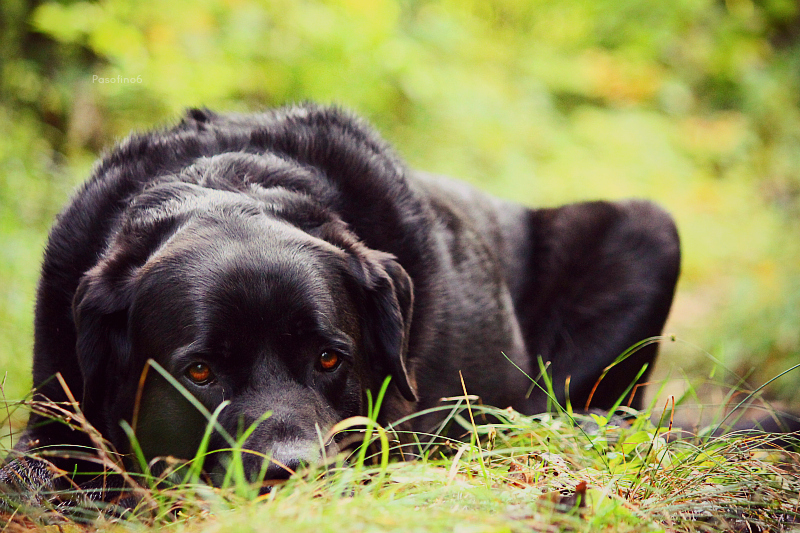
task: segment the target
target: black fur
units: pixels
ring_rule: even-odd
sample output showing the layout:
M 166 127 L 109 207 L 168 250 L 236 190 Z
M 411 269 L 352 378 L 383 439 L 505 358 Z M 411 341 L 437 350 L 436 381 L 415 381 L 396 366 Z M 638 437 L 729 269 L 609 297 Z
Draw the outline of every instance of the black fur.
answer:
M 364 413 L 366 390 L 377 391 L 386 376 L 393 376 L 380 420 L 384 424 L 462 393 L 460 373 L 469 391 L 485 403 L 531 413 L 545 410 L 548 400 L 537 388 L 527 397 L 530 382 L 508 359 L 532 376 L 539 374 L 537 356 L 549 362 L 559 400 L 564 401 L 566 380 L 573 405 L 583 405 L 604 367 L 633 344 L 660 333 L 669 310 L 679 270 L 679 241 L 671 218 L 648 201 L 594 202 L 537 210 L 491 198 L 461 183 L 410 171 L 366 123 L 340 110 L 306 105 L 253 115 L 218 115 L 206 110 L 191 110 L 175 128 L 133 135 L 108 154 L 61 214 L 50 235 L 37 296 L 33 374 L 39 397 L 65 402 L 66 394 L 53 375 L 60 372 L 90 422 L 121 452 L 129 448 L 120 420 L 132 422 L 146 454 L 192 457 L 205 428 L 205 418 L 151 367 L 141 391 L 139 383 L 148 358 L 158 362 L 211 412 L 227 400 L 218 422 L 233 436 L 270 411 L 245 444 L 290 468 L 320 458 L 319 436 L 339 420 Z M 657 353 L 651 344 L 613 369 L 594 393 L 592 406 L 608 409 Z M 33 415 L 22 447 L 90 445 L 81 433 Z M 185 373 L 196 361 L 209 365 L 217 380 L 198 386 Z M 435 414 L 411 420 L 410 429 L 427 432 L 441 420 Z M 342 363 L 330 372 L 319 366 L 322 352 L 336 352 Z M 249 475 L 256 476 L 262 462 L 253 457 L 246 462 Z M 266 477 L 285 477 L 285 469 L 272 463 Z M 209 470 L 220 471 L 219 456 L 211 457 Z M 227 446 L 217 432 L 211 448 Z

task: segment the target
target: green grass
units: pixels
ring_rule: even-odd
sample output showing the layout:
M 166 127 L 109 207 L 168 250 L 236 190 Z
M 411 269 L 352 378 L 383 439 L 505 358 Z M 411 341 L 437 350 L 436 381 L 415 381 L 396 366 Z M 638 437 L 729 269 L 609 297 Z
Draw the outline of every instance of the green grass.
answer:
M 204 452 L 190 462 L 169 461 L 157 476 L 143 462 L 138 472 L 128 472 L 130 491 L 139 501 L 131 511 L 82 503 L 64 515 L 54 507 L 23 507 L 2 517 L 5 527 L 45 529 L 56 525 L 63 531 L 113 530 L 124 531 L 150 531 L 164 527 L 181 532 L 246 531 L 424 531 L 429 532 L 532 531 L 772 531 L 800 529 L 800 459 L 797 454 L 774 447 L 768 435 L 685 436 L 669 425 L 675 400 L 665 408 L 652 406 L 640 414 L 623 408 L 629 420 L 566 412 L 525 416 L 510 410 L 474 405 L 474 397 L 455 399 L 462 409 L 451 418 L 462 430 L 460 440 L 439 437 L 425 444 L 426 438 L 404 448 L 420 457 L 414 461 L 386 460 L 402 454 L 391 428 L 377 428 L 371 421 L 381 403 L 378 396 L 369 417 L 345 421 L 333 431 L 354 431 L 355 427 L 369 426 L 364 439 L 372 444 L 300 473 L 259 497 L 260 484 L 248 484 L 241 473 L 241 445 L 246 435 L 232 441 L 231 473 L 218 489 L 203 483 L 198 464 Z M 121 469 L 118 457 L 105 447 L 100 461 L 109 471 Z

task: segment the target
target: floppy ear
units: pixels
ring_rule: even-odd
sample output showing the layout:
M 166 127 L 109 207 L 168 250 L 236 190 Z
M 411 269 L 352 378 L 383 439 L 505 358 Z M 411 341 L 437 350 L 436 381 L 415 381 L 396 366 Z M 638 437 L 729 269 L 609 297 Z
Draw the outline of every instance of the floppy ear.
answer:
M 416 401 L 417 397 L 407 371 L 406 360 L 413 305 L 413 284 L 411 278 L 391 254 L 372 250 L 364 250 L 351 259 L 355 263 L 351 269 L 360 288 L 361 296 L 360 308 L 364 341 L 368 357 L 372 363 L 385 370 L 393 377 L 393 381 L 407 401 Z
M 76 353 L 83 381 L 81 406 L 89 421 L 96 424 L 105 419 L 103 413 L 109 406 L 107 400 L 111 391 L 117 391 L 121 376 L 130 364 L 131 350 L 127 333 L 128 321 L 128 312 L 132 299 L 133 276 L 128 273 L 118 272 L 113 260 L 103 261 L 82 277 L 73 300 L 73 316 L 77 334 Z
M 138 383 L 128 375 L 133 369 L 130 341 L 128 337 L 128 312 L 132 304 L 137 277 L 141 268 L 166 237 L 170 236 L 197 204 L 198 200 L 180 201 L 186 199 L 202 197 L 206 192 L 200 187 L 185 183 L 164 183 L 141 193 L 128 208 L 120 230 L 109 246 L 107 254 L 81 278 L 73 299 L 73 317 L 76 330 L 76 353 L 83 381 L 82 409 L 89 420 L 96 424 L 108 418 L 103 416 L 111 406 L 108 398 L 119 396 L 123 384 Z

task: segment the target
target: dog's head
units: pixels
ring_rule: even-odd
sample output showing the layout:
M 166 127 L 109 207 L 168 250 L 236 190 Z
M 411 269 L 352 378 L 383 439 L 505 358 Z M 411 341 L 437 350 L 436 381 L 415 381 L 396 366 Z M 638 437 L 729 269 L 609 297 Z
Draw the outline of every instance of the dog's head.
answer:
M 118 446 L 126 446 L 119 420 L 133 421 L 139 442 L 147 456 L 193 457 L 209 421 L 178 389 L 151 367 L 141 379 L 149 359 L 157 362 L 212 414 L 225 402 L 216 420 L 225 431 L 213 433 L 212 448 L 229 448 L 224 432 L 235 439 L 254 426 L 243 447 L 257 453 L 244 461 L 251 478 L 265 468 L 269 479 L 283 477 L 300 463 L 316 461 L 336 443 L 320 441 L 337 421 L 362 413 L 366 389 L 376 390 L 390 374 L 395 397 L 414 401 L 414 388 L 405 361 L 413 298 L 412 280 L 392 256 L 363 247 L 340 219 L 306 195 L 283 188 L 225 191 L 179 182 L 168 182 L 149 189 L 129 207 L 113 242 L 100 262 L 83 277 L 74 300 L 74 316 L 78 334 L 77 352 L 84 382 L 82 406 L 90 421 Z M 274 459 L 267 468 L 260 458 L 264 456 Z M 220 455 L 211 455 L 211 470 Z

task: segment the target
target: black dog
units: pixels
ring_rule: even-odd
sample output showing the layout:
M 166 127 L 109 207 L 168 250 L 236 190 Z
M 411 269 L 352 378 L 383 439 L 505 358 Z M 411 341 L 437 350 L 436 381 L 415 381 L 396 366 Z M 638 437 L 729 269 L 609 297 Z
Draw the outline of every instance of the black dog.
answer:
M 47 246 L 37 298 L 33 373 L 39 396 L 60 402 L 68 399 L 55 374 L 60 373 L 89 421 L 120 451 L 130 447 L 119 421 L 130 421 L 147 456 L 193 457 L 208 421 L 166 378 L 145 363 L 152 358 L 212 413 L 220 406 L 218 424 L 232 436 L 257 423 L 244 446 L 273 458 L 266 478 L 286 477 L 286 470 L 321 458 L 320 439 L 336 422 L 365 412 L 366 391 L 376 392 L 388 375 L 392 377 L 379 421 L 385 424 L 441 403 L 440 398 L 462 394 L 461 374 L 467 390 L 487 404 L 533 413 L 546 410 L 547 400 L 516 367 L 533 376 L 539 375 L 538 356 L 548 363 L 559 401 L 565 401 L 565 383 L 574 406 L 584 404 L 603 369 L 633 344 L 660 333 L 670 308 L 679 269 L 679 241 L 671 217 L 647 201 L 596 202 L 533 210 L 484 195 L 461 183 L 408 171 L 384 141 L 364 122 L 340 110 L 307 105 L 254 115 L 221 115 L 194 109 L 173 129 L 131 136 L 106 156 L 54 225 Z M 593 406 L 609 408 L 657 353 L 652 344 L 613 368 L 593 394 Z M 22 448 L 92 445 L 82 433 L 33 414 Z M 440 415 L 412 418 L 409 429 L 428 432 L 440 422 Z M 250 477 L 257 476 L 263 462 L 255 456 L 245 462 Z M 228 447 L 222 432 L 216 431 L 210 449 Z M 216 454 L 205 465 L 212 471 L 222 468 Z

